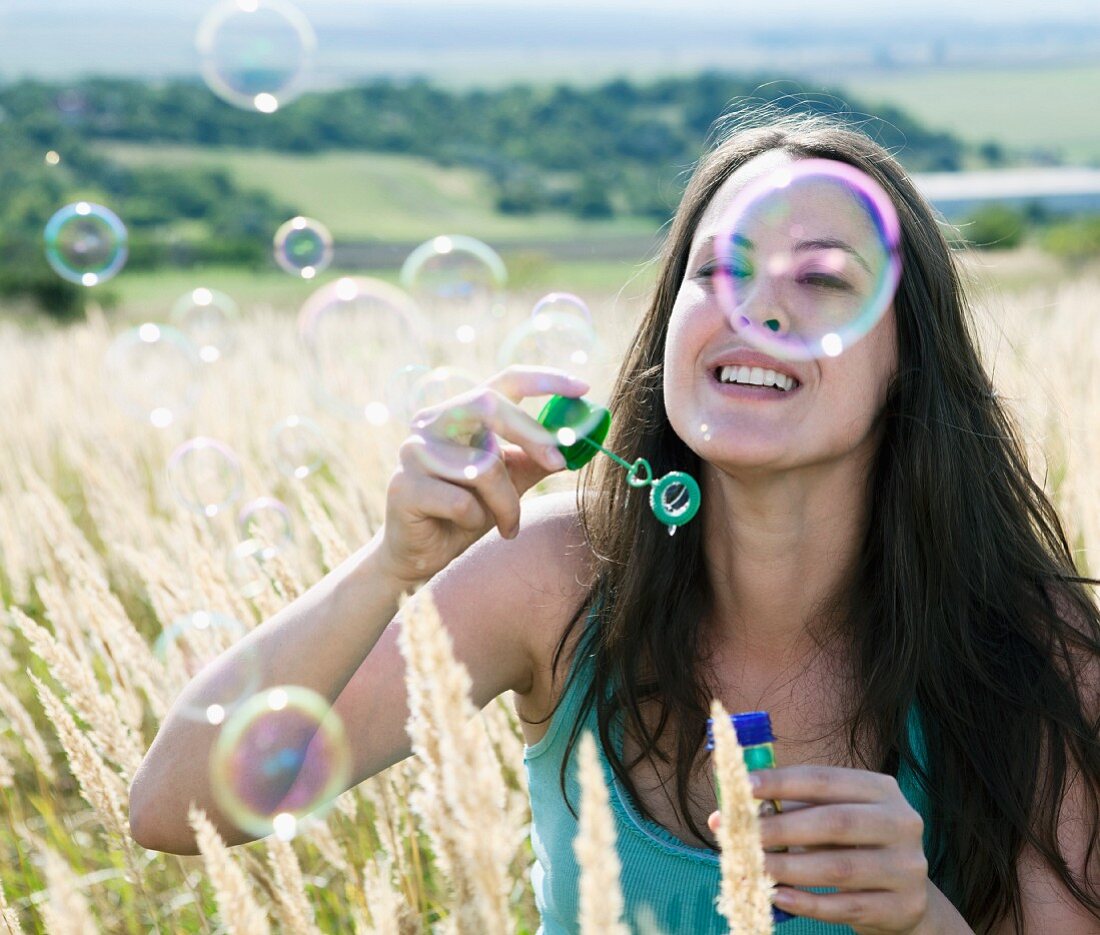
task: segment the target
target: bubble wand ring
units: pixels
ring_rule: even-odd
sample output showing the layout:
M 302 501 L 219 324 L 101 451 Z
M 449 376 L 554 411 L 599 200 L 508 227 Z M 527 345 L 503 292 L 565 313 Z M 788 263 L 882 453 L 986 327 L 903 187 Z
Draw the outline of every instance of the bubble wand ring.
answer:
M 611 412 L 584 399 L 554 396 L 547 403 L 538 417 L 539 423 L 555 433 L 559 442 L 558 450 L 562 453 L 570 470 L 578 470 L 600 451 L 627 471 L 627 484 L 635 489 L 650 488 L 650 509 L 658 519 L 668 527 L 671 536 L 677 527 L 690 521 L 696 514 L 701 504 L 701 492 L 697 481 L 685 472 L 674 471 L 656 479 L 651 466 L 644 457 L 630 463 L 601 445 L 610 430 Z

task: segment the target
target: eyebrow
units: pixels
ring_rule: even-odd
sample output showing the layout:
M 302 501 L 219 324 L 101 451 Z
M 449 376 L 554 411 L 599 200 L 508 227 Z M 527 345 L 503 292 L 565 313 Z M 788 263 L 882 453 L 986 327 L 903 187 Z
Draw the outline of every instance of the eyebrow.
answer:
M 798 241 L 794 246 L 794 251 L 804 251 L 814 249 L 839 249 L 851 255 L 869 274 L 874 275 L 868 263 L 851 245 L 844 241 L 834 238 L 819 238 L 815 239 Z M 733 238 L 737 245 L 750 250 L 755 246 L 751 240 L 735 233 Z M 702 241 L 700 247 L 712 246 L 718 234 L 711 234 Z

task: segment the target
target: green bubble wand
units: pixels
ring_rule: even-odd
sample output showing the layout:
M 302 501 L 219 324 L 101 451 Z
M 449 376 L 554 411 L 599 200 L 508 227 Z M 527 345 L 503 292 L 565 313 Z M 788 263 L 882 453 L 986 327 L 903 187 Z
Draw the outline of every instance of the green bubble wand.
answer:
M 627 470 L 627 484 L 635 488 L 650 488 L 650 507 L 655 516 L 668 527 L 669 535 L 673 535 L 678 527 L 690 521 L 697 513 L 702 500 L 698 482 L 687 472 L 674 471 L 655 479 L 651 465 L 642 457 L 631 463 L 603 447 L 602 442 L 606 439 L 611 423 L 611 411 L 580 398 L 553 396 L 544 407 L 538 418 L 539 423 L 555 434 L 559 442 L 558 448 L 570 470 L 579 470 L 600 451 Z

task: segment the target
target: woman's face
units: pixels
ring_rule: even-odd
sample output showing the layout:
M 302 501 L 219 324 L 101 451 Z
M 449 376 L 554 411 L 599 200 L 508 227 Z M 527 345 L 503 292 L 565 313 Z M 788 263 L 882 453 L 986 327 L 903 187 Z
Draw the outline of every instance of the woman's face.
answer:
M 714 238 L 734 198 L 750 182 L 795 160 L 779 150 L 764 153 L 739 168 L 714 195 L 695 231 L 685 273 L 670 316 L 664 359 L 664 389 L 667 415 L 678 436 L 706 461 L 732 474 L 754 469 L 771 471 L 836 461 L 874 443 L 871 434 L 875 417 L 881 411 L 889 381 L 897 369 L 896 322 L 892 304 L 871 331 L 837 357 L 802 361 L 777 360 L 756 349 L 731 326 L 716 297 L 711 275 L 715 262 Z M 824 194 L 799 201 L 798 218 L 805 240 L 839 240 L 854 244 L 866 239 L 867 231 L 855 228 L 872 221 L 860 212 L 841 210 Z M 720 381 L 720 365 L 732 363 L 784 373 L 798 380 L 792 390 L 732 387 Z M 790 328 L 792 297 L 781 290 L 762 290 L 751 317 L 760 324 L 773 318 L 777 327 Z

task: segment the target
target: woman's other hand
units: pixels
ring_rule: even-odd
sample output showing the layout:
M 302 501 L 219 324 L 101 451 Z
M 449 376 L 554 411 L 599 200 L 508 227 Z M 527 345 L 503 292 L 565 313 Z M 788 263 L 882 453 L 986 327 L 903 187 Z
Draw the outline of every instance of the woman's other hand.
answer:
M 765 853 L 765 869 L 778 884 L 774 904 L 795 915 L 851 926 L 860 935 L 914 935 L 927 931 L 929 895 L 928 864 L 922 847 L 924 820 L 904 797 L 894 777 L 865 770 L 836 767 L 803 765 L 752 771 L 756 799 L 779 799 L 785 811 L 760 818 L 761 842 L 764 849 L 784 845 L 793 849 L 792 853 Z M 838 888 L 837 893 L 815 894 L 793 888 L 797 886 Z M 715 831 L 720 814 L 714 811 L 707 822 Z M 786 799 L 797 800 L 797 806 L 787 810 Z

